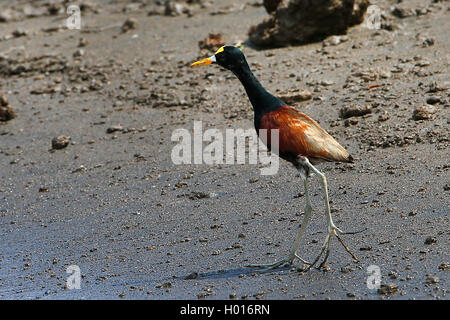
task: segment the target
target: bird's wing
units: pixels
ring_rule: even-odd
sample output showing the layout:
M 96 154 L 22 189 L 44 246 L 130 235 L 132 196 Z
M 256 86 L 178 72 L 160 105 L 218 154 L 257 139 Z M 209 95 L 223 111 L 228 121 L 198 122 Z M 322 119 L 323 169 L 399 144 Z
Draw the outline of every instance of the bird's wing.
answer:
M 279 151 L 282 153 L 287 153 L 332 161 L 348 162 L 351 158 L 349 154 L 334 138 L 321 128 L 319 124 L 305 114 L 289 107 L 284 106 L 276 110 L 268 113 L 261 118 L 261 128 L 266 129 L 279 129 Z

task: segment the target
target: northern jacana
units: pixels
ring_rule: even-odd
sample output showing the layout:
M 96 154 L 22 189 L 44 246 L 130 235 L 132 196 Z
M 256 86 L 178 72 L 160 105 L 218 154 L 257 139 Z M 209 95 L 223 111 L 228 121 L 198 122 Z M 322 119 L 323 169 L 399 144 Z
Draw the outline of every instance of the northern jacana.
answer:
M 343 233 L 333 222 L 330 209 L 327 187 L 327 181 L 325 175 L 312 165 L 322 161 L 343 162 L 350 162 L 354 160 L 345 149 L 315 121 L 305 114 L 287 106 L 283 101 L 266 91 L 251 71 L 244 55 L 239 48 L 232 46 L 223 46 L 211 57 L 195 62 L 190 66 L 194 67 L 212 64 L 217 64 L 234 73 L 244 87 L 254 110 L 254 124 L 258 135 L 260 129 L 272 130 L 278 128 L 278 155 L 283 159 L 293 164 L 299 172 L 304 184 L 306 204 L 304 218 L 292 249 L 288 257 L 271 264 L 259 265 L 251 265 L 251 267 L 259 267 L 274 268 L 287 264 L 291 265 L 296 258 L 309 266 L 304 270 L 308 270 L 318 262 L 323 253 L 327 251 L 324 259 L 319 268 L 324 266 L 330 251 L 330 242 L 333 236 L 337 238 L 354 260 L 359 261 L 339 237 L 338 233 Z M 308 189 L 308 178 L 313 172 L 319 176 L 325 195 L 325 206 L 328 225 L 328 232 L 318 256 L 312 263 L 308 263 L 297 254 L 305 230 L 311 217 L 312 209 Z M 266 143 L 269 150 L 272 143 L 269 136 Z

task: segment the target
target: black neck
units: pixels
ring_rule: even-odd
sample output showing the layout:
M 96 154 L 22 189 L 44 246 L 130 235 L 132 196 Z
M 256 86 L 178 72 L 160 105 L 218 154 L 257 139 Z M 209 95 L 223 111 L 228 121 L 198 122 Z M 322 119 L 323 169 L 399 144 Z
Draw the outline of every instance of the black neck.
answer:
M 268 92 L 260 83 L 251 71 L 247 63 L 237 71 L 233 71 L 238 78 L 241 82 L 245 89 L 251 103 L 256 114 L 264 113 L 276 109 L 285 104 L 285 103 Z

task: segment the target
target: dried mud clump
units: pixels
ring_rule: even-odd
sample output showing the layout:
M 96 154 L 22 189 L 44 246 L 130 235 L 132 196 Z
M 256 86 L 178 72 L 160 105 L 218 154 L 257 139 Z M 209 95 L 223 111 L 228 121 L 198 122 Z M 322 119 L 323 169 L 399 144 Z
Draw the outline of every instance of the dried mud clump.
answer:
M 372 112 L 372 110 L 371 106 L 364 106 L 350 105 L 352 106 L 347 106 L 342 108 L 340 111 L 340 116 L 342 119 L 346 119 L 352 117 L 359 117 L 363 116 Z
M 249 33 L 249 38 L 251 42 L 260 47 L 281 47 L 291 45 L 297 45 L 324 40 L 328 35 L 345 34 L 349 27 L 363 22 L 364 15 L 369 4 L 369 0 L 318 0 L 314 1 L 306 0 L 267 0 L 263 2 L 267 11 L 271 16 L 258 25 L 250 28 Z
M 199 40 L 200 56 L 205 56 L 209 55 L 214 52 L 215 52 L 221 47 L 225 45 L 225 41 L 221 33 L 214 34 L 210 33 L 206 38 L 200 41 Z
M 42 55 L 38 56 L 25 58 L 14 59 L 16 58 L 2 58 L 0 55 L 0 76 L 8 77 L 15 75 L 23 75 L 30 74 L 39 73 L 43 74 L 47 72 L 50 73 L 60 72 L 64 71 L 67 67 L 67 59 L 61 55 Z
M 288 104 L 295 104 L 299 102 L 306 101 L 312 99 L 312 94 L 310 91 L 306 90 L 291 90 L 287 92 L 282 92 L 277 94 L 279 98 L 283 101 Z
M 192 17 L 194 15 L 195 9 L 198 9 L 200 7 L 204 7 L 205 5 L 203 0 L 190 0 L 180 1 L 178 2 L 174 0 L 166 0 L 164 4 L 164 15 L 173 17 L 183 15 L 181 14 L 185 14 L 189 17 Z
M 13 109 L 11 106 L 0 106 L 0 121 L 8 121 L 16 117 Z
M 430 105 L 426 105 L 418 107 L 414 110 L 412 118 L 417 121 L 418 120 L 428 120 L 433 119 L 434 114 L 436 113 L 436 109 L 434 106 Z
M 388 283 L 386 284 L 381 284 L 380 288 L 378 289 L 378 293 L 381 295 L 391 295 L 395 294 L 398 290 L 398 285 L 394 283 Z
M 129 30 L 133 30 L 137 28 L 138 24 L 137 20 L 133 18 L 127 18 L 127 19 L 124 23 L 121 28 L 122 33 L 125 33 L 129 31 Z
M 3 95 L 0 94 L 0 121 L 8 121 L 16 117 L 13 109 L 9 104 L 7 98 Z
M 58 137 L 54 137 L 51 142 L 52 146 L 52 149 L 56 150 L 57 149 L 63 149 L 68 146 L 69 142 L 70 142 L 71 138 L 67 136 L 56 136 Z

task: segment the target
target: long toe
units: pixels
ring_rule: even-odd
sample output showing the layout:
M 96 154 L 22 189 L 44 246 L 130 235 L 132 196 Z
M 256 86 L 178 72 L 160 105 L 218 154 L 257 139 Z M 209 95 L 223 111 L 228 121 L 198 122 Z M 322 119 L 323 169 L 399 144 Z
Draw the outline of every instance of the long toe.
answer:
M 281 267 L 287 264 L 290 265 L 292 264 L 292 259 L 288 258 L 287 258 L 268 264 L 255 264 L 247 265 L 246 267 L 250 268 L 269 269 L 274 269 L 280 267 Z
M 295 259 L 296 258 L 301 261 L 301 262 L 308 265 L 312 264 L 308 262 L 302 258 L 296 253 L 295 255 Z

